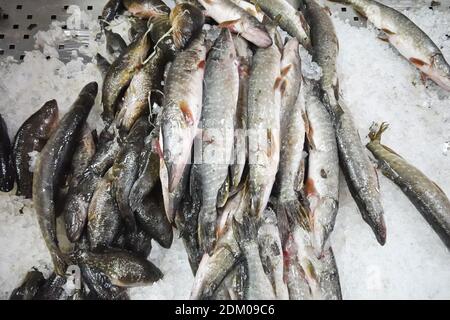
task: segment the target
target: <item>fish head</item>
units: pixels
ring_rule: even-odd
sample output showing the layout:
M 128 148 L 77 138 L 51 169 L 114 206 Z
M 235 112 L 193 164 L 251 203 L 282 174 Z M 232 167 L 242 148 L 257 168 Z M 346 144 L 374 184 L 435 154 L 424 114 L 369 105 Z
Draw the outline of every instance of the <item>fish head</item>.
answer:
M 172 25 L 173 31 L 173 38 L 175 45 L 177 49 L 181 49 L 185 48 L 193 37 L 200 33 L 205 22 L 205 18 L 202 11 L 197 7 L 188 3 L 180 3 L 174 7 L 169 16 Z
M 57 101 L 53 99 L 45 103 L 43 107 L 41 108 L 39 117 L 41 118 L 40 123 L 44 124 L 39 127 L 40 133 L 40 137 L 48 139 L 53 132 L 56 128 L 58 124 L 59 115 L 59 111 Z
M 429 74 L 429 77 L 437 83 L 438 85 L 447 90 L 450 91 L 450 66 L 448 62 L 447 62 L 442 54 L 437 54 L 439 55 L 434 56 L 432 60 L 431 70 Z
M 360 209 L 366 213 L 362 215 L 364 220 L 372 229 L 374 233 L 376 238 L 380 245 L 384 245 L 386 241 L 386 227 L 384 219 L 384 211 L 379 201 L 364 201 L 364 204 L 360 203 Z

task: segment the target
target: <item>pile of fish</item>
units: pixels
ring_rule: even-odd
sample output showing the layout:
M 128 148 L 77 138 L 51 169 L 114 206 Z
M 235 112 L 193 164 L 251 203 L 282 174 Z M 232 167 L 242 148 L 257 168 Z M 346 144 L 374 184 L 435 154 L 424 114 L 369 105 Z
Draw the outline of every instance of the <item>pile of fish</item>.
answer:
M 378 242 L 384 246 L 387 236 L 376 168 L 363 144 L 340 91 L 336 63 L 339 47 L 329 10 L 313 0 L 288 1 L 284 0 L 216 0 L 178 1 L 173 10 L 160 0 L 110 0 L 105 7 L 101 24 L 108 48 L 116 59 L 111 62 L 97 54 L 97 62 L 104 75 L 102 97 L 104 130 L 98 135 L 87 127 L 86 120 L 97 96 L 98 86 L 94 81 L 84 87 L 68 112 L 59 121 L 57 101 L 52 100 L 46 103 L 22 125 L 11 145 L 5 123 L 1 120 L 0 189 L 9 192 L 17 181 L 17 194 L 33 200 L 42 233 L 53 261 L 54 273 L 46 280 L 38 270 L 30 271 L 19 288 L 12 293 L 11 299 L 128 299 L 126 287 L 150 284 L 161 279 L 164 274 L 148 259 L 152 239 L 165 248 L 171 248 L 175 228 L 183 241 L 195 279 L 191 293 L 191 299 L 342 299 L 339 276 L 330 241 L 339 207 L 339 175 L 341 169 L 362 217 L 372 229 Z M 371 0 L 340 0 L 352 6 L 383 32 L 387 41 L 429 78 L 450 91 L 450 68 L 439 49 L 423 31 L 398 11 Z M 399 155 L 379 142 L 387 124 L 371 127 L 369 148 L 384 174 L 398 184 L 450 248 L 450 202 L 441 189 Z M 317 81 L 302 77 L 300 46 L 307 50 L 322 69 L 322 77 Z M 126 10 L 132 24 L 129 45 L 109 28 L 109 24 Z M 70 295 L 66 292 L 67 276 L 75 265 L 81 272 L 81 285 Z M 29 171 L 30 155 L 39 151 L 34 173 Z M 57 233 L 57 218 L 65 222 L 64 236 Z

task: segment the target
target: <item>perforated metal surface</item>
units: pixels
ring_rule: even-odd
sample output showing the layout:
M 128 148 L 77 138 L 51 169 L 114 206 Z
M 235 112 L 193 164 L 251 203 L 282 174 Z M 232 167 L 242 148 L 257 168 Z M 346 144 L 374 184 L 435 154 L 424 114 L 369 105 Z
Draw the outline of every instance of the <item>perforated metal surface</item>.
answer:
M 3 56 L 12 56 L 18 60 L 23 59 L 25 51 L 33 50 L 35 41 L 34 36 L 39 30 L 48 30 L 50 23 L 54 20 L 64 21 L 68 18 L 67 9 L 70 5 L 77 5 L 83 10 L 91 14 L 95 17 L 100 15 L 106 0 L 0 0 L 0 7 L 2 11 L 0 15 L 0 58 Z M 57 46 L 62 61 L 69 61 L 71 58 L 71 51 L 87 44 L 90 35 L 81 25 L 79 29 L 66 30 L 69 37 Z M 450 11 L 450 0 L 430 1 L 432 0 L 378 0 L 397 9 L 409 9 L 426 6 L 431 10 L 446 10 Z M 348 6 L 323 0 L 323 2 L 334 12 L 344 20 L 348 20 L 350 24 L 358 26 L 365 26 L 366 22 L 355 12 Z

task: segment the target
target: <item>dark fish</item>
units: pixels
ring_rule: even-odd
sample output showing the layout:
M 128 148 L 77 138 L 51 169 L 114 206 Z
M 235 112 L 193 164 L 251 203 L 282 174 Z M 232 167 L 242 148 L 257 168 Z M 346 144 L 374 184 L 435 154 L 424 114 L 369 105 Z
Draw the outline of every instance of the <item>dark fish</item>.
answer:
M 0 114 L 0 191 L 4 192 L 8 192 L 14 187 L 15 173 L 12 154 L 13 150 L 10 141 L 6 124 L 4 120 Z
M 9 298 L 9 300 L 32 300 L 38 291 L 40 287 L 44 284 L 45 280 L 43 275 L 40 271 L 36 270 L 29 271 L 26 276 L 19 288 L 14 289 Z
M 91 267 L 86 264 L 80 264 L 81 271 L 84 282 L 90 291 L 87 298 L 93 300 L 129 300 L 129 298 L 126 289 L 118 287 L 113 285 L 107 276 L 101 271 L 95 267 Z
M 109 69 L 111 65 L 111 63 L 104 57 L 100 54 L 98 52 L 96 55 L 96 64 L 104 78 Z
M 135 254 L 145 259 L 150 255 L 152 247 L 152 239 L 144 229 L 138 224 L 137 226 L 137 230 L 133 232 L 130 232 L 124 228 L 122 233 L 117 241 L 118 247 L 134 253 Z
M 113 20 L 120 12 L 123 9 L 122 0 L 109 0 L 104 7 L 101 15 L 103 20 L 107 22 L 109 22 Z M 101 25 L 104 26 L 104 22 L 102 22 Z
M 113 250 L 98 254 L 82 251 L 75 254 L 76 258 L 79 262 L 88 266 L 88 267 L 95 268 L 104 273 L 113 284 L 122 287 L 129 287 L 152 283 L 160 280 L 163 276 L 162 272 L 151 262 L 127 251 Z
M 56 100 L 52 100 L 47 102 L 36 112 L 23 123 L 16 134 L 14 141 L 13 149 L 17 183 L 17 195 L 22 195 L 26 198 L 31 198 L 32 194 L 32 187 L 33 173 L 29 171 L 31 157 L 28 154 L 34 151 L 40 152 L 51 135 L 57 125 L 58 119 L 58 108 Z
M 69 297 L 63 287 L 66 283 L 66 279 L 65 276 L 61 276 L 54 272 L 45 282 L 39 289 L 35 296 L 34 296 L 33 300 L 64 300 Z
M 103 83 L 102 98 L 103 110 L 102 117 L 107 124 L 110 124 L 113 120 L 115 116 L 119 97 L 123 91 L 128 85 L 136 72 L 141 68 L 150 48 L 151 43 L 146 33 L 144 34 L 130 44 L 122 54 L 113 62 L 106 75 Z
M 170 15 L 170 20 L 172 25 L 173 31 L 172 36 L 175 44 L 178 49 L 183 49 L 188 45 L 190 40 L 198 35 L 201 31 L 203 26 L 205 22 L 205 18 L 203 13 L 197 6 L 187 3 L 182 3 L 177 5 L 171 10 Z
M 98 86 L 96 82 L 91 82 L 82 89 L 77 99 L 69 110 L 61 120 L 58 127 L 45 146 L 42 150 L 38 159 L 33 180 L 33 197 L 40 228 L 49 250 L 55 267 L 55 272 L 60 275 L 64 274 L 65 268 L 65 262 L 59 248 L 56 233 L 56 225 L 55 198 L 64 174 L 70 165 L 75 149 L 76 143 L 79 138 L 86 120 L 93 105 L 97 94 Z
M 106 48 L 109 52 L 109 53 L 113 54 L 117 53 L 120 54 L 126 50 L 127 46 L 127 45 L 123 38 L 118 34 L 110 30 L 106 29 L 105 30 L 106 44 Z

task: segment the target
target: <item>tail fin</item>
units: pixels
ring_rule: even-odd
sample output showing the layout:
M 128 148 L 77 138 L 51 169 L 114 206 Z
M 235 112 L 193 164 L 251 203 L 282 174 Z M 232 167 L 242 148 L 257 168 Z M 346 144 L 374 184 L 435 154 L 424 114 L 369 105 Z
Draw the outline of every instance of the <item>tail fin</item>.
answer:
M 243 215 L 242 223 L 240 223 L 235 219 L 233 219 L 233 230 L 234 236 L 240 247 L 244 243 L 252 241 L 256 241 L 258 228 L 257 221 L 258 218 L 247 215 Z

